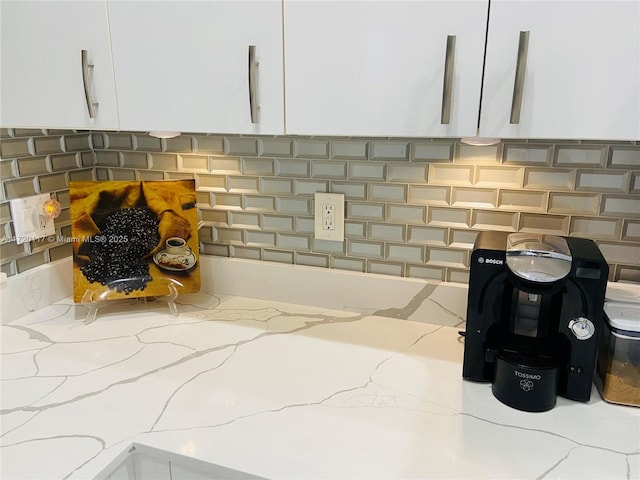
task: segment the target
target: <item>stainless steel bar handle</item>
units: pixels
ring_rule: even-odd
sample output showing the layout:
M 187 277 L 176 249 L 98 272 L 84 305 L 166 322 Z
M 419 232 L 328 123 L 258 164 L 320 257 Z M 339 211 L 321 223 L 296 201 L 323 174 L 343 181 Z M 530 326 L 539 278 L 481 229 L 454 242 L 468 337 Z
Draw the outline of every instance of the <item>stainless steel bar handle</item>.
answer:
M 443 87 L 442 107 L 441 116 L 441 124 L 450 124 L 451 105 L 453 85 L 455 53 L 456 35 L 448 35 L 447 38 Z
M 85 98 L 90 118 L 95 118 L 96 114 L 96 108 L 99 104 L 93 100 L 91 93 L 90 86 L 89 69 L 93 69 L 94 65 L 88 62 L 88 54 L 87 50 L 81 50 L 82 72 Z
M 256 46 L 250 44 L 249 49 L 249 66 L 248 70 L 249 78 L 249 99 L 251 123 L 255 124 L 258 123 L 258 118 L 259 108 L 257 96 L 258 68 L 259 64 L 256 60 L 255 55 Z
M 529 37 L 530 31 L 520 31 L 516 69 L 510 119 L 510 124 L 519 124 L 523 98 L 524 85 L 528 50 Z

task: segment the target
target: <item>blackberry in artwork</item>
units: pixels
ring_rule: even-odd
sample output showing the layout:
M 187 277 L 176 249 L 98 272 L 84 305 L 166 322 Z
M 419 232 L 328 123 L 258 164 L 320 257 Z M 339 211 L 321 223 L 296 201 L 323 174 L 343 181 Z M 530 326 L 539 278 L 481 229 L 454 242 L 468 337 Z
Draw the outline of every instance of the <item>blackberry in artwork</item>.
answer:
M 101 233 L 91 238 L 88 254 L 90 262 L 80 269 L 90 283 L 98 282 L 115 290 L 128 294 L 136 290 L 143 290 L 151 278 L 149 274 L 149 265 L 145 258 L 156 246 L 160 241 L 160 236 L 158 232 L 158 221 L 155 214 L 147 208 L 129 208 L 116 211 L 108 215 L 97 225 Z

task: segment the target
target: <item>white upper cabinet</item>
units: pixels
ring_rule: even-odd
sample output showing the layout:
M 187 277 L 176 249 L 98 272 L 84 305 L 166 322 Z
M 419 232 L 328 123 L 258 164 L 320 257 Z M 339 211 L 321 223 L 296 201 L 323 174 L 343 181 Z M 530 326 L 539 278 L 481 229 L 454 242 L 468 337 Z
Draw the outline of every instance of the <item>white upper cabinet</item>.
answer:
M 1 45 L 0 124 L 5 127 L 50 128 L 118 129 L 118 114 L 109 39 L 106 2 L 91 0 L 69 2 L 55 1 L 11 1 L 4 0 L 0 3 Z M 86 64 L 83 72 L 83 50 L 86 51 Z M 88 111 L 91 105 L 93 119 Z
M 456 136 L 475 135 L 477 126 L 488 1 L 350 1 L 284 0 L 286 130 L 288 134 L 382 136 Z M 449 115 L 449 119 L 443 118 L 443 102 Z M 450 72 L 449 81 L 445 81 L 445 70 Z M 444 69 L 448 59 L 451 68 Z M 455 45 L 448 38 L 455 36 Z
M 203 132 L 269 134 L 284 134 L 283 68 L 282 53 L 282 6 L 280 0 L 246 1 L 127 1 L 109 0 L 109 11 L 115 74 L 120 110 L 121 128 L 125 130 L 165 130 Z M 249 48 L 253 46 L 254 68 L 250 67 Z M 251 116 L 252 101 L 255 115 Z
M 640 1 L 527 1 L 493 0 L 491 4 L 480 129 L 483 136 L 540 138 L 640 139 Z M 522 65 L 523 78 L 520 120 L 518 124 L 512 124 L 511 113 L 521 31 L 528 32 L 528 48 L 526 52 L 526 67 Z

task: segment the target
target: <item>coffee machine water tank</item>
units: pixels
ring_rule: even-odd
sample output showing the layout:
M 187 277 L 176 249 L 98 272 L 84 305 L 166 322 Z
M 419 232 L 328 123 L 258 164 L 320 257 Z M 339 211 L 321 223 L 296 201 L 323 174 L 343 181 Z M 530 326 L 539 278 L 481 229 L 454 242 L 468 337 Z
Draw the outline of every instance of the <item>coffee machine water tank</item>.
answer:
M 546 283 L 554 282 L 565 277 L 570 273 L 572 261 L 571 252 L 565 239 L 561 237 L 548 235 L 512 234 L 507 236 L 506 263 L 511 271 L 520 277 L 530 281 Z

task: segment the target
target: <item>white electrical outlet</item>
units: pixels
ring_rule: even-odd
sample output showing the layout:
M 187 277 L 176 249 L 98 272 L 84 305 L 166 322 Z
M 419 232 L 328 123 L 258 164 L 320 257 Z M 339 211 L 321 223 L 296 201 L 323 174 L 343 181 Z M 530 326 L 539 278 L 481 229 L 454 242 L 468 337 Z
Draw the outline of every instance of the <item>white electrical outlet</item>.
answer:
M 10 207 L 15 235 L 16 244 L 21 244 L 33 240 L 55 234 L 54 220 L 43 215 L 42 208 L 45 203 L 52 199 L 49 194 L 44 194 L 10 200 Z
M 315 192 L 315 203 L 315 239 L 338 241 L 344 241 L 344 194 L 336 194 Z

